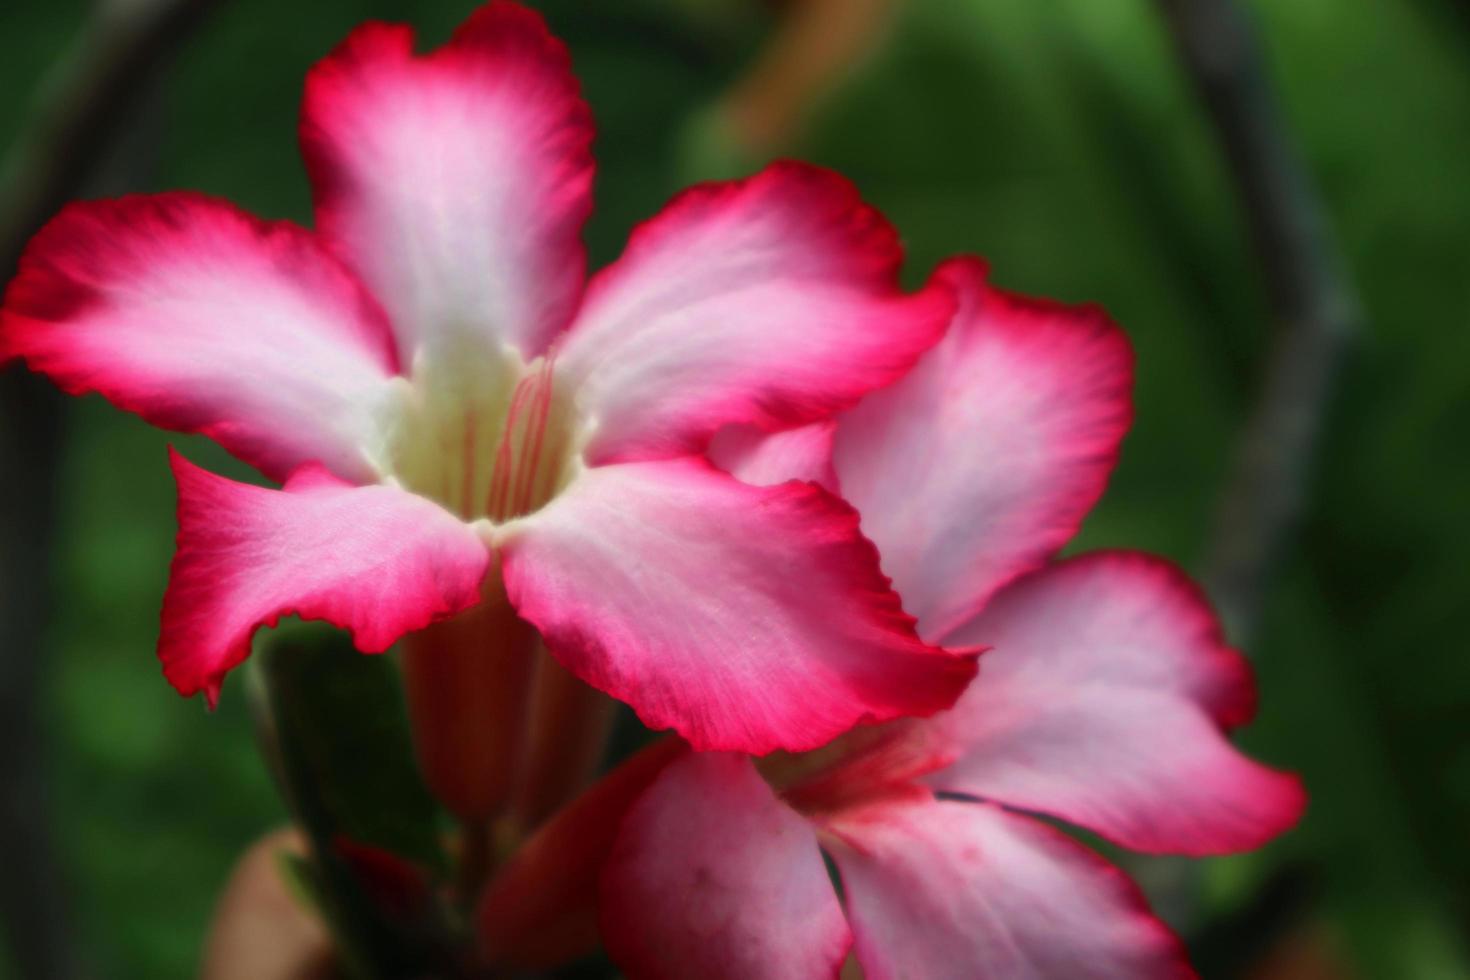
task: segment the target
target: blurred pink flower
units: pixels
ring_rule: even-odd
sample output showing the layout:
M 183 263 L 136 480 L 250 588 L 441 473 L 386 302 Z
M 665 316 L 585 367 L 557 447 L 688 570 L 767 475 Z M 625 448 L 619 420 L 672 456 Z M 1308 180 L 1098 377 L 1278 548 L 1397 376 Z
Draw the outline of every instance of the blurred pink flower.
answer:
M 1203 594 L 1169 563 L 1140 553 L 1104 552 L 1054 560 L 1101 492 L 1130 418 L 1131 355 L 1126 340 L 1101 312 L 1024 299 L 988 287 L 980 264 L 960 259 L 939 272 L 959 293 L 962 307 L 947 337 L 899 384 L 870 396 L 839 420 L 769 437 L 746 431 L 721 434 L 713 455 L 744 478 L 763 484 L 794 474 L 823 480 L 852 500 L 925 639 L 943 645 L 987 644 L 979 676 L 952 711 L 855 731 L 821 751 L 761 760 L 725 753 L 686 753 L 667 764 L 640 795 L 624 798 L 620 830 L 602 853 L 601 927 L 613 959 L 633 978 L 831 978 L 853 952 L 868 980 L 967 977 L 1131 980 L 1193 976 L 1182 947 L 1124 875 L 1037 815 L 1083 826 L 1124 847 L 1151 853 L 1218 854 L 1256 847 L 1295 824 L 1305 804 L 1299 781 L 1244 758 L 1225 737 L 1254 713 L 1254 685 L 1244 658 L 1228 647 Z M 841 877 L 840 896 L 823 861 L 825 852 Z
M 316 230 L 257 219 L 220 200 L 185 192 L 70 205 L 32 241 L 0 314 L 0 361 L 19 356 L 73 394 L 94 391 L 162 427 L 204 433 L 284 486 L 275 490 L 233 482 L 172 457 L 180 494 L 178 551 L 164 605 L 160 652 L 167 678 L 183 693 L 216 699 L 224 675 L 248 655 L 252 631 L 290 613 L 337 623 L 368 653 L 496 595 L 537 628 L 552 653 L 577 676 L 632 705 L 652 728 L 672 727 L 698 747 L 753 752 L 817 747 L 859 721 L 929 713 L 951 705 L 975 671 L 973 660 L 920 642 L 847 504 L 815 485 L 749 486 L 712 467 L 702 455 L 715 431 L 732 423 L 777 430 L 823 418 L 897 378 L 942 335 L 954 305 L 942 284 L 905 296 L 896 283 L 902 253 L 894 231 L 841 177 L 812 167 L 780 163 L 750 179 L 689 189 L 634 233 L 621 259 L 586 282 L 581 229 L 592 205 L 592 124 L 563 47 L 527 8 L 501 0 L 478 9 L 442 49 L 416 57 L 408 27 L 366 24 L 309 73 L 300 133 L 316 201 Z

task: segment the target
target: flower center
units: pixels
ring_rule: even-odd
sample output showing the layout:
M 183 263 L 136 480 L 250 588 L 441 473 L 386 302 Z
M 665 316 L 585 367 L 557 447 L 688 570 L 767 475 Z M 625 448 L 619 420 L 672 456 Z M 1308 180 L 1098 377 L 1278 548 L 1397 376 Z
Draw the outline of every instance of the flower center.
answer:
M 405 488 L 435 500 L 467 520 L 484 518 L 498 524 L 534 512 L 552 499 L 575 475 L 580 422 L 571 397 L 557 383 L 554 354 L 525 363 L 508 353 L 451 360 L 439 358 L 416 367 L 399 423 L 389 440 L 387 469 Z
M 486 496 L 484 514 L 496 523 L 534 511 L 551 499 L 559 488 L 565 462 L 567 434 L 565 425 L 550 426 L 555 390 L 554 359 L 536 359 L 513 389 L 491 466 L 490 484 Z

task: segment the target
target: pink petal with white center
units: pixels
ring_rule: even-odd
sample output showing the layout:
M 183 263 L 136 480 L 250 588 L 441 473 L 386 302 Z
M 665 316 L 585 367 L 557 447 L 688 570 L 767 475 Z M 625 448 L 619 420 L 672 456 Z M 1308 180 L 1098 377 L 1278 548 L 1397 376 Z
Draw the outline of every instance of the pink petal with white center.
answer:
M 1176 937 L 1151 914 L 1136 887 L 1120 872 L 1082 846 L 1036 820 L 985 803 L 941 802 L 922 792 L 910 792 L 826 817 L 823 840 L 840 871 L 858 959 L 868 980 L 1058 980 L 1181 980 L 1195 976 Z
M 743 482 L 758 486 L 769 486 L 793 480 L 816 483 L 835 493 L 839 492 L 832 464 L 832 447 L 837 423 L 828 420 L 793 429 L 770 433 L 745 425 L 729 426 L 719 431 L 711 442 L 707 455 L 714 464 Z
M 1132 354 L 1126 339 L 1099 308 L 1065 306 L 1004 293 L 985 284 L 983 264 L 962 258 L 943 265 L 935 278 L 956 290 L 961 306 L 947 335 L 901 382 L 868 398 L 840 421 L 833 460 L 844 495 L 862 514 L 864 531 L 878 544 L 885 568 L 926 637 L 939 636 L 978 610 L 997 587 L 1046 560 L 1070 539 L 1102 492 L 1131 417 Z
M 802 164 L 779 163 L 746 180 L 699 185 L 684 192 L 635 231 L 623 256 L 594 279 L 563 349 L 558 368 L 580 382 L 579 401 L 599 426 L 586 453 L 592 463 L 668 457 L 703 450 L 714 433 L 725 424 L 743 423 L 767 430 L 795 427 L 825 417 L 900 376 L 940 336 L 953 311 L 953 296 L 941 286 L 907 297 L 896 284 L 902 253 L 896 234 L 879 213 L 861 201 L 854 186 L 834 173 Z
M 371 436 L 374 408 L 398 367 L 384 314 L 349 272 L 319 247 L 309 232 L 288 223 L 260 221 L 225 202 L 189 192 L 71 204 L 31 240 L 0 312 L 0 363 L 17 356 L 73 394 L 98 391 L 115 404 L 167 429 L 202 432 L 277 480 L 305 462 L 320 462 L 344 477 L 367 480 L 374 470 L 360 448 Z
M 308 75 L 300 135 L 315 193 L 318 223 L 323 237 L 356 268 L 389 310 L 407 364 L 421 347 L 447 347 L 447 354 L 513 345 L 528 359 L 541 353 L 569 320 L 580 296 L 586 265 L 580 230 L 591 208 L 593 126 L 562 43 L 550 35 L 540 15 L 518 4 L 497 0 L 476 10 L 446 46 L 416 58 L 411 28 L 374 22 L 361 27 Z
M 1135 850 L 1200 855 L 1253 849 L 1297 822 L 1306 802 L 1298 778 L 1258 765 L 1231 746 L 1222 729 L 1248 720 L 1254 706 L 1254 687 L 1246 661 L 1224 643 L 1218 623 L 1201 592 L 1170 564 L 1146 555 L 1122 552 L 1087 554 L 1025 577 L 999 593 L 981 616 L 955 633 L 954 640 L 983 637 L 994 646 L 985 658 L 984 680 L 969 690 L 952 712 L 918 725 L 963 750 L 957 762 L 927 778 L 934 788 L 979 796 L 1068 820 Z
M 203 690 L 213 706 L 225 674 L 248 656 L 253 631 L 289 615 L 325 620 L 351 632 L 360 651 L 380 653 L 404 634 L 474 606 L 491 556 L 473 529 L 428 500 L 385 486 L 354 487 L 310 466 L 278 490 L 242 484 L 208 473 L 173 452 L 170 459 L 179 488 L 179 541 L 163 606 L 159 654 L 168 681 L 185 696 Z
M 779 801 L 744 756 L 697 753 L 671 763 L 624 819 L 617 844 L 601 878 L 601 926 L 608 953 L 631 980 L 682 980 L 693 976 L 713 980 L 835 980 L 851 945 L 851 936 L 810 824 Z
M 695 458 L 594 468 L 585 472 L 545 508 L 503 530 L 499 542 L 507 594 L 521 616 L 538 627 L 550 651 L 582 680 L 630 704 L 650 728 L 673 728 L 698 748 L 764 753 L 777 748 L 804 750 L 819 746 L 860 721 L 934 712 L 952 704 L 975 672 L 973 657 L 938 650 L 922 643 L 878 569 L 876 552 L 858 532 L 856 513 L 817 486 L 793 482 L 770 488 L 749 487 Z

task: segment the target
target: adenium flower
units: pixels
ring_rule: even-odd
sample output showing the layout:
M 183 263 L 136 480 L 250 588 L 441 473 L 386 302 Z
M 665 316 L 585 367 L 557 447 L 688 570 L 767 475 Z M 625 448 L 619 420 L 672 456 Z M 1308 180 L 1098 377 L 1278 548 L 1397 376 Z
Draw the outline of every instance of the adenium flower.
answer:
M 1131 355 L 1125 337 L 1100 311 L 1024 299 L 990 287 L 978 262 L 957 259 L 939 272 L 962 299 L 949 335 L 897 385 L 868 397 L 838 420 L 770 437 L 739 431 L 717 439 L 714 454 L 742 478 L 763 483 L 796 474 L 827 481 L 855 504 L 924 639 L 941 644 L 987 645 L 978 677 L 951 711 L 857 730 L 820 751 L 758 760 L 731 753 L 673 753 L 624 781 L 622 824 L 602 845 L 601 933 L 616 962 L 636 980 L 687 977 L 804 980 L 835 977 L 851 953 L 869 980 L 955 978 L 1169 978 L 1193 976 L 1181 946 L 1119 870 L 1037 816 L 1085 827 L 1124 847 L 1148 853 L 1210 855 L 1255 848 L 1295 823 L 1305 802 L 1298 780 L 1241 756 L 1225 736 L 1254 713 L 1254 688 L 1246 661 L 1229 648 L 1203 594 L 1169 563 L 1140 553 L 1104 552 L 1054 559 L 1101 492 L 1130 419 Z M 493 920 L 526 878 L 520 869 L 490 889 L 481 921 L 489 945 L 515 946 Z M 841 897 L 828 874 L 824 853 L 840 875 Z
M 941 284 L 907 296 L 896 285 L 901 252 L 894 230 L 838 176 L 812 167 L 780 163 L 747 180 L 694 187 L 636 230 L 620 260 L 585 283 L 581 227 L 591 208 L 592 126 L 564 49 L 534 12 L 504 0 L 479 8 L 442 49 L 417 57 L 407 27 L 368 23 L 310 72 L 300 132 L 315 201 L 316 229 L 254 218 L 222 200 L 185 192 L 70 205 L 32 241 L 0 314 L 0 361 L 20 357 L 72 393 L 94 392 L 164 428 L 204 433 L 282 487 L 237 484 L 171 456 L 179 488 L 179 545 L 164 603 L 159 651 L 167 677 L 180 692 L 217 698 L 223 676 L 247 656 L 253 631 L 290 613 L 343 626 L 368 653 L 482 603 L 507 603 L 573 674 L 632 705 L 652 728 L 674 728 L 697 747 L 757 753 L 818 747 L 857 722 L 931 713 L 952 704 L 974 672 L 973 658 L 920 642 L 847 504 L 815 485 L 750 486 L 715 468 L 703 456 L 714 433 L 733 424 L 774 431 L 818 420 L 897 378 L 943 334 L 955 301 Z

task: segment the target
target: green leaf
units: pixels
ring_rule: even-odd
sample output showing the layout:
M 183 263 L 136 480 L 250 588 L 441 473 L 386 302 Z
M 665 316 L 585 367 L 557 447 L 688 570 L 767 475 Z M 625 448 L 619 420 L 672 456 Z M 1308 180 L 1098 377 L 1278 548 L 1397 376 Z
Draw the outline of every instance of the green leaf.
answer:
M 293 630 L 271 638 L 252 660 L 251 695 L 260 741 L 293 814 L 311 844 L 311 861 L 293 866 L 289 879 L 319 908 L 343 954 L 344 966 L 359 977 L 389 977 L 435 969 L 451 959 L 455 931 L 439 893 L 448 862 L 441 844 L 441 814 L 417 773 L 399 680 L 389 658 L 362 656 L 340 633 L 312 630 Z
M 390 658 L 362 656 L 341 634 L 300 630 L 273 638 L 256 657 L 277 738 L 292 770 L 285 774 L 291 801 L 305 823 L 316 824 L 358 842 L 389 851 L 441 873 L 449 867 L 440 837 L 440 813 L 417 771 L 400 681 Z

